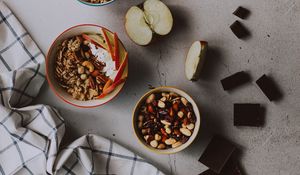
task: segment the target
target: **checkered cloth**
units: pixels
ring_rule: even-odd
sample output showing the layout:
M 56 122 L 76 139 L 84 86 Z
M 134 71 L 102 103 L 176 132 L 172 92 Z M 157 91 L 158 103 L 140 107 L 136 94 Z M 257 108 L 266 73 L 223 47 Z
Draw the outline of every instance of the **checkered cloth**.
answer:
M 163 174 L 156 168 L 140 157 L 117 144 L 105 138 L 93 135 L 87 135 L 80 138 L 65 148 L 61 148 L 60 144 L 65 131 L 65 127 L 64 120 L 54 108 L 46 105 L 42 105 L 28 106 L 37 95 L 45 79 L 44 70 L 44 57 L 40 50 L 16 18 L 3 2 L 0 2 L 0 175 L 17 174 L 104 174 L 137 174 L 154 175 Z

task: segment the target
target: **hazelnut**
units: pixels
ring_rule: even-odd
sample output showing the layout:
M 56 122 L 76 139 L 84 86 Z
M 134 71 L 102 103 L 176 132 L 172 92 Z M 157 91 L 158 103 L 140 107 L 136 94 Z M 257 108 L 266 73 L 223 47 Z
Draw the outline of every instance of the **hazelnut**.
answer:
M 161 140 L 161 136 L 159 134 L 155 134 L 155 140 L 160 141 Z
M 165 149 L 166 147 L 166 145 L 162 143 L 160 144 L 159 144 L 157 148 L 160 149 Z
M 144 117 L 143 115 L 139 115 L 138 117 L 138 121 L 143 121 Z
M 81 74 L 80 77 L 82 80 L 86 80 L 87 79 L 87 75 L 85 74 Z
M 167 128 L 165 129 L 167 134 L 171 134 L 172 131 L 171 130 L 169 127 L 165 127 Z
M 179 111 L 177 114 L 179 118 L 183 118 L 184 114 L 182 111 Z
M 194 124 L 193 123 L 189 123 L 191 124 L 187 125 L 187 129 L 191 130 L 194 129 Z

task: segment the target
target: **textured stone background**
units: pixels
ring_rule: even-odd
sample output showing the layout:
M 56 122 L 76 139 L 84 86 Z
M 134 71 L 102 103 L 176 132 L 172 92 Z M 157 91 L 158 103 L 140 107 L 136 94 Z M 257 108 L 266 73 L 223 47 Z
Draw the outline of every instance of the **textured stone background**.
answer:
M 300 0 L 200 0 L 164 0 L 170 6 L 175 18 L 175 26 L 172 33 L 149 47 L 140 47 L 133 44 L 125 34 L 123 25 L 125 12 L 132 5 L 139 4 L 142 0 L 118 0 L 112 5 L 100 8 L 95 8 L 82 5 L 75 0 L 28 0 L 24 1 L 16 0 L 4 0 L 8 4 L 23 23 L 45 54 L 56 36 L 70 26 L 83 23 L 96 23 L 107 27 L 112 30 L 117 32 L 125 44 L 130 54 L 130 77 L 122 93 L 114 100 L 103 107 L 92 109 L 78 109 L 61 102 L 51 91 L 46 83 L 43 87 L 39 98 L 35 103 L 45 103 L 57 107 L 65 118 L 68 125 L 66 137 L 68 142 L 84 134 L 95 133 L 112 139 L 137 152 L 152 162 L 168 174 L 181 175 L 195 175 L 207 169 L 197 161 L 212 135 L 218 133 L 237 143 L 242 151 L 241 164 L 247 175 L 297 175 L 300 171 L 300 61 Z M 197 102 L 202 114 L 202 127 L 198 137 L 194 144 L 184 151 L 174 155 L 158 155 L 149 152 L 139 145 L 133 134 L 131 123 L 131 113 L 135 103 L 148 89 L 148 83 L 154 86 L 167 85 L 176 86 L 185 90 L 192 95 Z M 263 74 L 267 74 L 273 77 L 279 84 L 284 93 L 284 99 L 276 103 L 270 103 L 254 84 L 250 84 L 230 93 L 224 92 L 220 85 L 219 80 L 240 70 L 245 70 L 250 72 L 255 80 Z M 187 50 L 191 43 L 196 39 L 207 40 L 210 46 L 206 64 L 199 82 L 193 83 L 186 80 L 184 74 L 184 61 Z M 264 127 L 258 128 L 250 128 L 246 127 L 238 128 L 233 126 L 233 106 L 234 102 L 257 102 L 266 106 L 266 123 Z M 248 20 L 242 21 L 252 34 L 251 38 L 245 41 L 239 40 L 231 33 L 229 27 L 237 18 L 231 14 L 240 5 L 251 10 L 252 14 Z

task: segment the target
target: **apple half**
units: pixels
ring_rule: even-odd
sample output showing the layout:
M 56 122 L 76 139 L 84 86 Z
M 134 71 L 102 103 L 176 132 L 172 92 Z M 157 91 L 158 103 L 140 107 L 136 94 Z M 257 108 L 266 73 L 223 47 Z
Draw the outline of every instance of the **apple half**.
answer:
M 126 14 L 125 19 L 125 29 L 128 35 L 132 41 L 139 45 L 144 46 L 150 44 L 156 34 L 161 36 L 166 35 L 172 30 L 173 24 L 173 17 L 170 10 L 164 3 L 159 0 L 147 0 L 140 6 L 134 6 L 129 9 Z
M 188 52 L 185 64 L 185 73 L 188 80 L 192 81 L 196 81 L 199 79 L 201 70 L 203 66 L 205 59 L 206 54 L 208 46 L 208 42 L 204 41 L 195 41 L 190 48 Z

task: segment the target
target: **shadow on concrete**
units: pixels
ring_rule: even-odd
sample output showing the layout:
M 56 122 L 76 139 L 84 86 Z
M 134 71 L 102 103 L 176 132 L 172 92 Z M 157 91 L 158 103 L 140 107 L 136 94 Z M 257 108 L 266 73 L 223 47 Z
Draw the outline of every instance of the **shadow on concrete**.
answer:
M 200 73 L 200 80 L 204 80 L 207 81 L 213 79 L 213 77 L 217 77 L 215 76 L 219 71 L 217 70 L 221 68 L 220 67 L 222 63 L 222 52 L 220 48 L 213 46 L 208 46 L 208 48 L 205 60 L 202 71 Z

